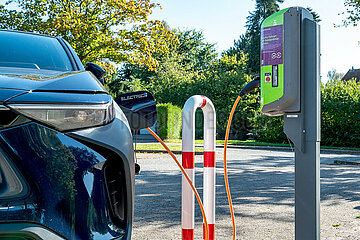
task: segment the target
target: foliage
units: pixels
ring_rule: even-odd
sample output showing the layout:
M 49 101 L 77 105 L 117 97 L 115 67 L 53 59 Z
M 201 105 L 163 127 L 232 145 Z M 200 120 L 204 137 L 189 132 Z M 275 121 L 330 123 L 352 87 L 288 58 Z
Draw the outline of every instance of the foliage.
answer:
M 343 73 L 339 73 L 335 70 L 337 69 L 333 69 L 329 71 L 328 70 L 327 77 L 329 81 L 337 81 L 342 79 L 344 75 Z
M 346 20 L 344 20 L 344 25 L 346 26 L 350 25 L 357 26 L 360 19 L 360 0 L 345 0 L 346 13 L 347 15 Z
M 195 113 L 195 139 L 203 139 L 204 134 L 203 130 L 204 126 L 204 117 L 203 113 L 201 109 L 197 109 Z
M 260 72 L 260 47 L 261 25 L 262 21 L 269 16 L 275 12 L 279 11 L 279 3 L 281 3 L 285 0 L 256 0 L 255 9 L 247 18 L 246 26 L 247 30 L 246 30 L 245 34 L 241 35 L 239 40 L 234 42 L 234 46 L 227 50 L 227 54 L 232 55 L 239 55 L 241 51 L 248 55 L 249 63 L 248 61 L 247 72 L 248 73 L 256 74 Z
M 360 84 L 353 80 L 347 81 L 337 81 L 328 81 L 323 87 L 321 91 L 322 93 L 322 101 L 321 105 L 322 111 L 322 145 L 333 146 L 358 147 L 360 144 Z
M 182 113 L 182 109 L 178 107 L 171 104 L 158 104 L 157 107 L 158 114 L 159 130 L 159 136 L 163 139 L 176 139 L 180 138 Z
M 153 56 L 159 64 L 157 71 L 152 70 L 143 65 L 137 64 L 125 64 L 122 68 L 114 82 L 109 84 L 110 88 L 112 92 L 123 92 L 131 89 L 133 83 L 141 83 L 144 89 L 148 90 L 155 94 L 158 102 L 170 102 L 176 104 L 179 102 L 184 102 L 183 96 L 179 91 L 187 90 L 181 86 L 188 84 L 196 73 L 206 71 L 210 64 L 216 60 L 217 56 L 214 44 L 210 44 L 206 42 L 202 31 L 190 30 L 181 31 L 179 30 L 173 30 L 179 40 L 179 44 L 170 44 L 168 53 L 159 52 L 155 52 Z M 134 82 L 134 78 L 139 81 Z
M 278 117 L 271 117 L 263 115 L 259 110 L 255 116 L 251 120 L 251 125 L 253 128 L 251 129 L 251 133 L 253 134 L 255 139 L 263 142 L 276 143 L 285 143 L 287 142 L 287 138 L 284 132 L 283 131 L 283 118 L 282 116 Z
M 169 53 L 155 52 L 152 56 L 158 61 L 159 65 L 156 71 L 151 71 L 148 67 L 138 64 L 125 64 L 119 72 L 117 78 L 108 84 L 110 90 L 113 95 L 140 88 L 148 90 L 154 94 L 158 103 L 172 103 L 179 106 L 183 105 L 189 95 L 189 86 L 194 80 L 199 73 L 206 71 L 211 64 L 217 61 L 217 56 L 214 44 L 210 44 L 206 42 L 202 31 L 190 30 L 181 31 L 179 30 L 174 30 L 176 36 L 179 40 L 179 44 L 170 44 Z
M 169 56 L 160 64 L 158 72 L 149 78 L 149 82 L 146 87 L 149 91 L 153 93 L 158 103 L 171 103 L 180 106 L 184 104 L 190 93 L 189 85 L 193 82 L 194 75 L 197 74 L 190 70 L 186 70 L 186 68 L 178 62 L 176 56 Z
M 193 30 L 180 31 L 175 31 L 180 43 L 179 45 L 173 45 L 171 54 L 159 55 L 159 62 L 161 62 L 157 72 L 148 77 L 144 82 L 147 84 L 146 88 L 154 94 L 158 102 L 165 103 L 172 103 L 181 107 L 185 102 L 194 92 L 191 87 L 194 82 L 198 80 L 200 73 L 207 71 L 212 64 L 216 62 L 216 51 L 214 45 L 206 42 L 202 32 Z
M 321 22 L 320 15 L 314 11 L 313 10 L 311 7 L 306 7 L 307 10 L 312 14 L 313 18 L 314 21 L 318 23 Z
M 152 56 L 155 51 L 164 53 L 168 52 L 168 46 L 177 41 L 172 32 L 165 28 L 162 22 L 155 20 L 150 20 L 149 16 L 154 8 L 159 5 L 149 0 L 77 0 L 73 1 L 63 0 L 55 0 L 51 1 L 39 0 L 10 0 L 4 5 L 0 5 L 0 28 L 34 32 L 56 36 L 61 36 L 70 43 L 79 56 L 83 63 L 90 62 L 95 62 L 106 59 L 119 64 L 125 62 L 136 63 L 145 65 L 154 70 L 158 63 Z M 15 10 L 8 9 L 7 5 L 12 3 L 17 4 L 18 8 Z
M 106 83 L 105 87 L 109 92 L 112 96 L 114 98 L 123 93 L 146 90 L 141 80 L 132 76 L 131 75 L 130 80 L 122 80 L 117 77 L 115 77 Z
M 227 50 L 226 53 L 230 55 L 239 55 L 241 50 L 248 55 L 249 62 L 247 68 L 247 73 L 252 74 L 258 74 L 260 71 L 260 58 L 261 28 L 261 24 L 264 19 L 276 12 L 279 11 L 279 3 L 283 3 L 285 0 L 256 0 L 255 11 L 251 12 L 247 19 L 246 26 L 247 30 L 244 34 L 240 36 L 239 40 L 234 41 L 234 46 Z M 315 22 L 320 22 L 321 20 L 318 14 L 309 7 L 305 8 L 312 14 Z
M 321 93 L 322 98 L 321 107 L 322 124 L 321 129 L 321 144 L 334 147 L 350 147 L 354 148 L 359 146 L 360 142 L 360 83 L 358 83 L 354 80 L 348 81 L 342 81 L 338 78 L 335 80 L 329 80 L 326 84 L 322 86 Z M 251 131 L 254 135 L 255 139 L 266 142 L 287 143 L 286 136 L 283 132 L 283 117 L 269 117 L 262 115 L 259 110 L 250 121 L 252 127 Z
M 217 56 L 216 50 L 215 48 L 215 44 L 211 44 L 206 41 L 202 31 L 198 31 L 194 30 L 187 30 L 183 31 L 177 30 L 175 31 L 180 43 L 175 49 L 174 49 L 179 56 L 181 56 L 180 60 L 182 65 L 186 66 L 193 71 L 204 71 L 216 60 Z
M 207 71 L 200 75 L 190 86 L 190 93 L 188 97 L 195 94 L 204 95 L 213 101 L 217 114 L 217 129 L 219 138 L 224 137 L 228 117 L 235 99 L 245 84 L 251 80 L 249 76 L 245 72 L 247 61 L 245 54 L 241 54 L 239 60 L 236 55 L 232 56 L 223 55 L 222 58 L 212 64 Z M 233 126 L 231 134 L 231 138 L 244 139 L 247 132 L 248 126 L 247 118 L 251 116 L 254 112 L 254 109 L 258 107 L 258 100 L 257 102 L 258 93 L 245 96 L 243 100 L 239 104 L 233 119 Z
M 226 122 L 232 106 L 233 102 L 245 84 L 250 81 L 250 77 L 245 73 L 247 58 L 243 53 L 238 56 L 231 56 L 223 55 L 220 60 L 215 58 L 213 45 L 205 43 L 202 37 L 196 37 L 202 40 L 194 44 L 190 38 L 185 36 L 202 34 L 201 32 L 187 31 L 183 33 L 176 32 L 183 50 L 186 46 L 191 45 L 193 55 L 180 51 L 165 56 L 161 56 L 160 64 L 157 72 L 145 75 L 144 71 L 133 68 L 127 68 L 127 71 L 132 70 L 132 76 L 146 76 L 142 79 L 138 78 L 144 88 L 153 93 L 158 103 L 170 103 L 182 107 L 187 99 L 193 95 L 204 95 L 210 98 L 213 102 L 217 111 L 218 136 L 223 137 L 225 132 Z M 246 138 L 247 130 L 249 127 L 247 118 L 252 115 L 259 106 L 257 98 L 259 94 L 246 96 L 239 106 L 235 114 L 231 136 L 233 138 L 238 138 L 242 139 Z M 201 65 L 194 66 L 192 61 L 188 61 L 185 59 L 197 58 L 197 53 L 201 55 L 205 45 L 207 56 L 207 61 L 198 61 Z M 196 114 L 197 129 L 196 136 L 202 138 L 202 112 Z M 127 81 L 125 76 L 123 82 L 135 83 L 133 80 Z

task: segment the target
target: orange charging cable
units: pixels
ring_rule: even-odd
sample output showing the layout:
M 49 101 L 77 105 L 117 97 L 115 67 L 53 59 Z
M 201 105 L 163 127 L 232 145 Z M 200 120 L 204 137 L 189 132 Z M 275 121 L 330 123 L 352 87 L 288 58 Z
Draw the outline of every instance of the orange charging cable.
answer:
M 227 154 L 227 146 L 232 118 L 241 96 L 238 96 L 236 100 L 233 105 L 228 121 L 226 130 L 224 146 L 224 158 L 223 162 L 224 168 L 224 175 L 226 190 L 231 214 L 233 233 L 233 240 L 237 239 L 236 238 L 236 230 L 235 219 L 232 202 L 229 185 L 228 179 L 227 168 L 227 162 L 226 158 Z
M 185 170 L 177 159 L 176 157 L 166 145 L 155 132 L 153 132 L 150 128 L 146 128 L 162 145 L 171 156 L 174 160 L 178 166 L 181 170 L 192 189 L 195 195 L 201 210 L 204 221 L 205 227 L 205 239 L 208 240 L 209 240 L 209 229 L 207 219 L 206 217 L 204 208 L 200 197 L 190 178 L 186 172 Z

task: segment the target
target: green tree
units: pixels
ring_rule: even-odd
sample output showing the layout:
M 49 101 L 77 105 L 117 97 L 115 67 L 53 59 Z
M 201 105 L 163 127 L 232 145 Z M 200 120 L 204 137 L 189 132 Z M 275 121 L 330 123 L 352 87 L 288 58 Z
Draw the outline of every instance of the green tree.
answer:
M 281 3 L 285 0 L 256 0 L 255 9 L 247 18 L 246 26 L 247 30 L 246 30 L 245 34 L 241 35 L 239 40 L 234 41 L 234 46 L 227 50 L 227 54 L 232 55 L 238 55 L 239 57 L 241 51 L 248 55 L 248 61 L 247 72 L 249 73 L 256 74 L 260 72 L 260 47 L 261 25 L 262 21 L 269 16 L 275 12 L 279 11 L 279 3 Z
M 247 58 L 245 54 L 241 54 L 238 58 L 237 54 L 233 56 L 224 55 L 210 66 L 208 70 L 197 76 L 196 80 L 191 83 L 188 87 L 189 91 L 187 98 L 195 94 L 207 96 L 214 104 L 217 114 L 217 133 L 220 138 L 224 137 L 227 122 L 233 103 L 243 87 L 247 82 L 251 81 L 250 76 L 245 73 L 247 64 Z M 245 96 L 239 104 L 234 115 L 231 130 L 230 137 L 234 139 L 245 139 L 249 129 L 248 120 L 259 106 L 257 99 L 260 93 L 256 92 Z M 202 136 L 201 129 L 197 135 Z
M 64 0 L 54 0 L 50 1 L 40 0 L 8 0 L 5 5 L 0 5 L 0 28 L 34 32 L 56 36 L 61 36 L 70 43 L 84 63 L 89 62 L 95 62 L 106 59 L 119 64 L 125 62 L 142 64 L 154 69 L 158 64 L 156 60 L 151 56 L 155 51 L 162 52 L 167 52 L 169 44 L 177 40 L 172 32 L 165 28 L 163 24 L 159 21 L 148 19 L 152 11 L 158 5 L 149 0 L 76 0 L 72 1 Z M 15 11 L 8 8 L 11 3 L 16 3 L 18 7 Z
M 321 21 L 320 16 L 319 14 L 314 11 L 313 10 L 311 7 L 306 7 L 307 10 L 312 14 L 313 18 L 314 21 L 318 23 L 319 22 Z
M 350 25 L 357 26 L 360 19 L 360 0 L 345 0 L 346 14 L 346 18 L 344 21 L 344 25 L 346 26 Z
M 245 34 L 241 35 L 239 40 L 234 41 L 234 46 L 227 50 L 227 54 L 232 55 L 239 55 L 241 50 L 248 55 L 249 63 L 248 62 L 247 72 L 251 74 L 258 74 L 260 71 L 260 60 L 261 28 L 261 24 L 264 19 L 276 12 L 279 11 L 279 4 L 284 2 L 284 0 L 256 0 L 255 11 L 251 12 L 247 19 L 246 26 L 247 30 L 246 30 Z M 309 7 L 305 8 L 313 15 L 315 22 L 321 21 L 319 15 L 315 12 Z
M 183 105 L 186 94 L 189 90 L 187 86 L 194 78 L 198 74 L 207 70 L 211 64 L 217 61 L 217 54 L 214 44 L 207 43 L 202 32 L 194 30 L 188 30 L 182 31 L 178 30 L 173 30 L 180 44 L 174 43 L 169 46 L 169 53 L 155 51 L 153 57 L 158 61 L 159 65 L 157 70 L 151 70 L 146 66 L 138 64 L 125 64 L 119 72 L 116 80 L 109 83 L 111 91 L 114 95 L 128 91 L 138 90 L 142 88 L 151 91 L 155 96 L 158 103 L 172 103 L 179 106 Z
M 194 29 L 188 30 L 183 31 L 177 30 L 175 31 L 180 43 L 175 49 L 176 53 L 181 56 L 181 64 L 186 65 L 192 69 L 190 70 L 197 71 L 203 71 L 207 70 L 210 65 L 215 61 L 218 55 L 216 54 L 215 44 L 211 44 L 207 42 L 202 31 L 197 31 Z
M 335 70 L 337 69 L 333 69 L 329 71 L 328 70 L 327 77 L 329 81 L 336 81 L 341 80 L 344 75 L 343 73 L 339 73 Z
M 154 75 L 149 78 L 149 83 L 145 87 L 152 93 L 153 93 L 158 103 L 171 103 L 178 106 L 182 106 L 185 102 L 189 95 L 189 86 L 194 80 L 196 73 L 190 69 L 183 65 L 178 61 L 179 56 L 175 55 L 176 56 L 169 56 L 163 60 L 163 61 L 159 66 L 158 70 Z

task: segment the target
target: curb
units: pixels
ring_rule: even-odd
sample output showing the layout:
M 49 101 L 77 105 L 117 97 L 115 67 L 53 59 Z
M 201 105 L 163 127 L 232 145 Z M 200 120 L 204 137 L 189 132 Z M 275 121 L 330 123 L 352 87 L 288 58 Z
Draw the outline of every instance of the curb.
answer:
M 259 150 L 283 151 L 288 151 L 292 152 L 294 148 L 287 147 L 283 147 L 263 146 L 258 146 L 238 145 L 228 145 L 228 148 L 248 149 Z M 320 151 L 321 153 L 340 154 L 360 155 L 360 151 L 351 150 L 333 149 L 321 149 Z M 134 152 L 143 153 L 167 153 L 167 151 L 165 150 L 137 150 Z M 180 154 L 183 152 L 181 151 L 173 151 L 174 154 Z M 195 155 L 203 155 L 203 152 L 195 152 Z M 216 148 L 222 148 L 225 146 L 221 145 L 216 145 Z M 196 145 L 196 147 L 202 147 L 202 145 Z M 360 165 L 360 163 L 356 163 L 353 165 Z M 347 162 L 349 161 L 344 161 Z
M 169 153 L 165 150 L 135 150 L 136 153 Z M 182 153 L 182 151 L 172 151 L 173 153 L 177 155 L 181 155 Z M 195 152 L 195 155 L 203 155 L 203 152 Z
M 264 146 L 254 146 L 236 145 L 228 145 L 228 148 L 236 148 L 249 149 L 264 150 L 283 151 L 294 151 L 294 149 L 289 147 L 282 147 Z M 358 155 L 360 155 L 360 151 L 352 150 L 337 149 L 333 149 L 323 148 L 325 149 L 320 149 L 320 153 L 342 154 Z M 217 145 L 217 147 L 222 148 L 223 148 L 223 145 Z
M 243 145 L 228 145 L 227 148 L 232 148 L 247 149 L 260 150 L 264 150 L 281 151 L 293 151 L 293 148 L 287 147 L 283 147 L 265 146 L 261 146 Z M 215 147 L 220 148 L 224 148 L 224 145 L 218 145 Z

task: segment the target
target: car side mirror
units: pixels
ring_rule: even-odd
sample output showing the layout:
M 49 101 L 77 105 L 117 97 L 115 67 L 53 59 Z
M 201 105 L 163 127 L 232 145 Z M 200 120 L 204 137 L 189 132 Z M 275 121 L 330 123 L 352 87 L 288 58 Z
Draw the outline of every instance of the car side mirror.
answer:
M 89 63 L 86 64 L 85 70 L 88 71 L 89 71 L 103 84 L 105 83 L 103 77 L 104 76 L 106 71 L 101 67 L 98 65 L 94 63 L 89 62 Z
M 134 92 L 122 94 L 116 97 L 115 101 L 120 107 L 126 116 L 128 120 L 131 129 L 136 130 L 145 128 L 150 127 L 154 125 L 157 119 L 157 115 L 156 104 L 155 100 L 152 94 L 146 91 L 137 91 L 139 92 Z

